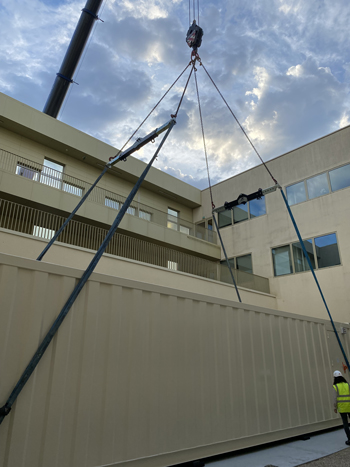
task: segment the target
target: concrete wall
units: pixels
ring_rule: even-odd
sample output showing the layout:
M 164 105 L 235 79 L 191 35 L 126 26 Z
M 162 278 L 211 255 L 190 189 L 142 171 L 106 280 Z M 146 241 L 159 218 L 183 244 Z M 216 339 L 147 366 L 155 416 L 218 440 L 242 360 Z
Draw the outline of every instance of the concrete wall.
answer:
M 18 202 L 24 199 L 24 203 L 42 210 L 44 205 L 49 212 L 54 212 L 66 217 L 76 206 L 79 201 L 77 196 L 32 180 L 0 170 L 0 192 L 5 193 L 6 198 L 13 199 Z M 126 214 L 120 225 L 120 229 L 124 234 L 135 235 L 141 238 L 143 237 L 149 241 L 200 256 L 215 259 L 220 259 L 220 247 L 216 244 L 207 242 L 166 227 L 166 214 L 164 216 L 164 225 L 143 220 L 136 216 Z M 88 198 L 75 216 L 82 222 L 86 219 L 90 222 L 108 228 L 114 221 L 118 213 L 115 209 L 93 202 Z M 166 213 L 168 208 L 163 206 Z M 185 209 L 190 210 L 192 214 L 190 207 Z
M 0 127 L 0 148 L 43 165 L 45 158 L 58 163 L 64 165 L 64 173 L 71 176 L 92 184 L 103 170 L 104 162 L 100 160 L 100 165 L 86 163 L 83 159 L 84 155 L 79 159 L 71 156 L 68 151 L 64 153 L 50 147 L 37 142 L 23 136 L 19 136 L 16 132 L 5 129 Z M 191 222 L 192 222 L 192 209 L 182 204 L 179 200 L 167 198 L 167 197 L 149 190 L 142 186 L 135 200 L 165 212 L 170 207 L 180 212 L 180 217 Z M 99 187 L 118 194 L 122 196 L 127 197 L 134 185 L 134 180 L 130 181 L 124 178 L 122 173 L 119 169 L 119 164 L 116 169 L 106 173 L 99 183 Z M 144 164 L 138 168 L 140 176 L 146 164 Z M 122 165 L 127 167 L 129 159 Z M 50 198 L 46 201 L 50 206 Z M 114 149 L 115 154 L 118 151 Z
M 64 165 L 64 173 L 92 184 L 100 174 L 109 157 L 116 154 L 118 150 L 67 125 L 0 93 L 0 148 L 43 165 L 45 158 Z M 135 202 L 147 205 L 164 213 L 164 226 L 156 225 L 128 215 L 123 219 L 120 228 L 123 232 L 146 238 L 155 243 L 164 245 L 168 244 L 173 248 L 203 257 L 219 259 L 221 251 L 216 245 L 201 241 L 179 232 L 166 228 L 166 214 L 169 207 L 179 212 L 179 218 L 193 223 L 193 207 L 200 205 L 200 190 L 152 167 L 135 198 Z M 69 213 L 74 209 L 79 199 L 78 197 L 52 187 L 15 175 L 15 164 L 12 173 L 0 171 L 0 191 L 11 197 L 23 198 L 32 206 L 39 207 L 43 205 L 62 214 Z M 118 164 L 105 174 L 97 186 L 125 197 L 129 194 L 137 179 L 145 168 L 146 164 L 130 156 L 125 163 Z M 94 202 L 89 198 L 79 210 L 78 216 L 106 225 L 111 225 L 116 215 L 116 210 Z
M 2 467 L 105 466 L 166 466 L 339 425 L 340 419 L 332 410 L 332 372 L 342 367 L 334 336 L 327 322 L 252 306 L 210 296 L 99 273 L 94 273 L 8 415 L 0 427 L 0 463 Z M 38 345 L 68 297 L 81 273 L 76 269 L 0 254 L 0 355 L 1 361 L 0 404 L 4 403 Z M 349 330 L 340 336 L 349 352 Z
M 221 298 L 228 300 L 237 300 L 237 295 L 233 285 L 219 282 L 214 280 L 203 278 L 177 271 L 170 270 L 120 257 L 104 254 L 95 271 L 112 276 L 125 278 L 185 291 L 208 295 L 212 297 Z M 17 233 L 0 229 L 0 253 L 32 259 L 36 259 L 46 245 L 48 241 L 23 234 Z M 92 259 L 95 252 L 87 249 L 59 243 L 55 243 L 44 257 L 43 262 L 75 268 L 84 271 Z M 239 291 L 243 303 L 277 309 L 277 300 L 273 295 L 239 287 Z
M 267 214 L 235 225 L 222 228 L 221 233 L 229 257 L 252 253 L 253 273 L 270 278 L 271 293 L 277 296 L 279 309 L 292 312 L 296 311 L 309 316 L 327 318 L 326 311 L 322 303 L 310 271 L 279 277 L 274 277 L 272 258 L 272 248 L 298 241 L 281 195 L 278 191 L 265 197 Z M 348 286 L 350 279 L 350 206 L 349 201 L 350 187 L 339 191 L 292 206 L 291 209 L 304 239 L 336 232 L 341 261 L 341 265 L 317 270 L 316 273 L 330 308 L 340 321 L 350 322 L 350 290 Z M 350 126 L 270 161 L 266 164 L 283 188 L 304 179 L 350 162 Z M 275 185 L 264 167 L 260 165 L 212 187 L 215 206 L 223 205 L 225 201 L 233 201 L 242 192 L 248 194 L 256 191 L 259 187 L 264 188 Z M 202 194 L 202 207 L 196 210 L 195 220 L 210 216 L 209 190 L 204 190 Z
M 100 173 L 103 167 L 110 157 L 116 155 L 117 149 L 101 141 L 71 127 L 5 95 L 0 92 L 0 129 L 2 133 L 1 140 L 7 146 L 3 148 L 11 152 L 20 151 L 23 157 L 37 157 L 42 160 L 46 156 L 62 158 L 63 163 L 67 162 L 67 170 L 72 170 L 71 176 L 75 175 L 80 178 L 79 174 L 87 172 L 92 177 L 92 170 Z M 182 206 L 195 207 L 200 205 L 200 190 L 193 187 L 155 168 L 151 169 L 143 186 L 156 194 L 158 200 L 165 196 L 164 206 L 169 200 Z M 110 171 L 116 176 L 134 183 L 144 169 L 146 164 L 131 156 L 126 163 L 119 163 Z M 125 135 L 125 140 L 122 144 L 128 139 L 130 135 Z M 147 130 L 141 130 L 143 136 Z M 109 186 L 115 186 L 112 181 Z M 160 126 L 166 122 L 160 122 Z M 9 134 L 15 133 L 14 137 Z M 72 159 L 76 159 L 75 163 Z

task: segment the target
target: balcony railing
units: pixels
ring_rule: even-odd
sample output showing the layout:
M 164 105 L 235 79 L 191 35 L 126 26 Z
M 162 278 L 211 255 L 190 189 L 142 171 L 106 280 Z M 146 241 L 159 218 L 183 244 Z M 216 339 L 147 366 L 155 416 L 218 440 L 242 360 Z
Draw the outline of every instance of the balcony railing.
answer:
M 45 184 L 51 187 L 77 196 L 82 197 L 84 192 L 92 186 L 87 182 L 58 171 L 4 150 L 0 148 L 0 169 L 23 177 L 32 180 L 33 182 Z M 171 216 L 164 212 L 134 200 L 127 212 L 129 215 L 133 215 L 150 222 L 169 228 L 174 229 L 180 232 L 212 243 L 217 244 L 217 233 L 201 226 L 180 218 Z M 112 209 L 119 210 L 127 198 L 115 193 L 96 186 L 89 197 L 88 200 L 105 206 Z
M 215 280 L 220 280 L 220 266 L 218 262 L 204 259 L 122 234 L 116 233 L 107 248 L 106 253 L 186 273 Z M 51 239 L 54 234 L 63 223 L 66 218 L 6 200 L 0 199 L 0 228 L 14 231 L 45 239 Z M 108 231 L 102 228 L 72 220 L 58 238 L 58 242 L 81 247 L 96 251 L 104 239 Z M 267 293 L 269 293 L 269 279 L 235 270 L 236 280 L 238 285 Z

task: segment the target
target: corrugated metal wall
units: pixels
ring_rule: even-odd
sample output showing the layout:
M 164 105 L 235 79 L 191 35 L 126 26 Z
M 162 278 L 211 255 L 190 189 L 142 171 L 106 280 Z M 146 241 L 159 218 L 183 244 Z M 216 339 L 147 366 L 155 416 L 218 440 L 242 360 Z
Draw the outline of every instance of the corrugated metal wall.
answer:
M 0 466 L 5 467 L 86 467 L 111 465 L 164 466 L 258 444 L 336 425 L 341 421 L 333 412 L 331 398 L 332 372 L 341 360 L 336 348 L 330 356 L 328 340 L 332 338 L 328 323 L 227 301 L 94 273 L 82 293 L 7 417 L 0 427 Z M 4 403 L 35 350 L 72 290 L 81 271 L 0 254 L 0 406 Z M 348 334 L 342 337 L 348 350 Z

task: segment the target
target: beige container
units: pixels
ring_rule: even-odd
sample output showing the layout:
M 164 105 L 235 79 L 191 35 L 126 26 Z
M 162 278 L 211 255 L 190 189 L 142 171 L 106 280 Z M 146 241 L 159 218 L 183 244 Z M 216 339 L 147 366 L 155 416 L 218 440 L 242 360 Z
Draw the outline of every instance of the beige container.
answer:
M 0 467 L 29 467 L 166 466 L 340 425 L 340 418 L 332 412 L 332 372 L 336 369 L 342 370 L 342 360 L 334 334 L 328 322 L 165 287 L 131 280 L 94 273 L 78 299 L 0 428 Z M 19 377 L 70 294 L 83 271 L 0 254 L 0 405 L 4 404 Z M 348 353 L 349 339 L 347 333 L 340 335 Z

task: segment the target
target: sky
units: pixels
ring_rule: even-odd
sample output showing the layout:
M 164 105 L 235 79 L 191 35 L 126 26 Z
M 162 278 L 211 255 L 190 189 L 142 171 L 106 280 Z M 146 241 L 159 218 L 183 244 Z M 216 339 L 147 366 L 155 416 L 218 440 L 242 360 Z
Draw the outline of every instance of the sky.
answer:
M 58 117 L 63 122 L 120 149 L 188 64 L 191 50 L 184 41 L 187 30 L 195 15 L 204 31 L 202 44 L 198 51 L 204 65 L 262 157 L 266 161 L 350 124 L 349 96 L 350 80 L 350 3 L 345 0 L 196 0 L 104 0 L 99 15 L 103 21 L 96 21 L 86 49 L 73 77 L 79 85 L 72 84 Z M 38 110 L 43 109 L 85 2 L 74 0 L 0 0 L 0 91 Z M 203 69 L 198 64 L 197 75 L 211 183 L 216 183 L 259 164 L 258 158 Z M 191 77 L 176 123 L 154 166 L 201 189 L 208 187 L 207 172 L 194 78 Z M 132 142 L 167 122 L 176 110 L 188 76 L 189 69 L 176 84 L 135 136 Z M 133 155 L 147 162 L 155 150 L 156 145 L 150 144 Z

